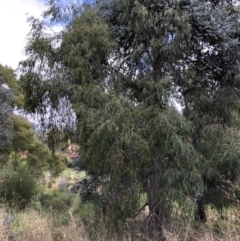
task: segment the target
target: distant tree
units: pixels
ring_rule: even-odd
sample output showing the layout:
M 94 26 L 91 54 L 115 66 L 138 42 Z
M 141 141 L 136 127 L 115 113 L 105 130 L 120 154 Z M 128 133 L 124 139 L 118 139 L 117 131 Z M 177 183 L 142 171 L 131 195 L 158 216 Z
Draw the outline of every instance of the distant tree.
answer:
M 50 170 L 54 175 L 58 175 L 62 171 L 64 167 L 64 161 L 62 156 L 52 152 L 46 144 L 40 140 L 38 140 L 33 130 L 30 122 L 25 118 L 21 116 L 15 115 L 11 115 L 10 117 L 12 125 L 12 144 L 10 149 L 9 147 L 9 151 L 12 151 L 8 158 L 9 162 L 17 166 L 23 162 L 27 161 L 28 165 L 38 170 L 40 175 L 44 170 Z M 23 153 L 25 157 L 22 158 Z M 5 161 L 6 163 L 7 157 Z
M 18 153 L 22 151 L 27 151 L 28 154 L 27 157 L 28 164 L 33 167 L 44 169 L 51 169 L 54 174 L 60 173 L 63 168 L 63 162 L 61 157 L 57 155 L 53 155 L 47 145 L 37 140 L 36 136 L 34 132 L 32 124 L 24 117 L 13 113 L 14 109 L 18 109 L 23 107 L 24 102 L 23 95 L 20 88 L 19 83 L 16 78 L 14 71 L 9 67 L 0 65 L 0 132 L 1 142 L 0 149 L 0 153 L 3 159 L 3 163 L 6 163 L 8 159 L 16 165 L 20 165 L 21 161 L 19 158 Z M 13 153 L 8 158 L 8 155 L 13 151 Z
M 23 96 L 21 93 L 19 84 L 16 79 L 16 76 L 14 72 L 10 67 L 6 66 L 4 66 L 0 64 L 0 137 L 1 141 L 0 150 L 1 156 L 3 153 L 7 154 L 11 151 L 13 147 L 13 142 L 12 144 L 13 138 L 13 121 L 12 117 L 14 108 L 16 107 L 21 108 L 23 105 Z
M 0 64 L 0 71 L 2 78 L 2 82 L 6 88 L 10 89 L 12 92 L 11 104 L 12 108 L 21 108 L 23 105 L 23 95 L 21 92 L 19 83 L 17 80 L 16 75 L 13 69 L 7 66 L 4 66 Z

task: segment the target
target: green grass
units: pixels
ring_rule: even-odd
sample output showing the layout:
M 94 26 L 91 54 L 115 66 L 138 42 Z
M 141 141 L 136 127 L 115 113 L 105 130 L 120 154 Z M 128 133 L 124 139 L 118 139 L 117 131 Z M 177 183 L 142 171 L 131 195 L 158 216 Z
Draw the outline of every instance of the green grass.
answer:
M 71 179 L 82 179 L 86 177 L 86 172 L 84 171 L 77 172 L 73 169 L 71 168 L 67 168 L 61 173 L 60 173 L 59 177 Z

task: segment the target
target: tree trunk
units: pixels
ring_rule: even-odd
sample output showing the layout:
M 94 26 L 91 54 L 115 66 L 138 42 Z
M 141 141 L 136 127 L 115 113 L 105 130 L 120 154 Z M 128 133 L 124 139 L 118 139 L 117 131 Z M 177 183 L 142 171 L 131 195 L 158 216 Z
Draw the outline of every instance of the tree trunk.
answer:
M 166 227 L 169 222 L 169 214 L 165 198 L 164 200 L 164 196 L 163 189 L 164 191 L 162 176 L 160 172 L 161 172 L 159 168 L 155 168 L 157 171 L 152 174 L 149 179 L 147 194 L 148 196 L 149 210 L 149 214 L 141 229 L 141 241 L 148 241 L 153 240 L 164 241 L 165 239 L 163 232 L 163 228 Z
M 202 197 L 198 199 L 197 202 L 197 214 L 200 220 L 200 221 L 205 222 L 207 221 L 207 217 L 206 215 L 204 201 L 203 197 Z
M 152 208 L 149 206 L 150 209 L 149 214 L 147 218 L 142 227 L 141 232 L 141 236 L 140 240 L 143 241 L 154 241 L 152 240 L 164 241 L 166 240 L 163 233 L 163 228 L 164 226 L 161 220 L 162 219 L 161 216 L 160 207 Z

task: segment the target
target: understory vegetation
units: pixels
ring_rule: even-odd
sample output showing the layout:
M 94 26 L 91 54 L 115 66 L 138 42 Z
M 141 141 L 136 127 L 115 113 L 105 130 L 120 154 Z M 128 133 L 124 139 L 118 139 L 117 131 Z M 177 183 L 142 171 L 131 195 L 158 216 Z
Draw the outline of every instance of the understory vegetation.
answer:
M 74 193 L 68 188 L 62 189 L 60 183 L 63 182 L 71 183 L 76 177 L 82 179 L 86 177 L 82 174 L 81 176 L 72 169 L 68 168 L 58 177 L 50 181 L 56 185 L 49 188 L 48 185 L 49 180 L 45 176 L 45 182 L 38 190 L 34 190 L 34 194 L 29 202 L 28 196 L 20 198 L 23 201 L 28 202 L 24 209 L 19 206 L 19 196 L 22 191 L 18 189 L 18 195 L 15 195 L 10 199 L 16 201 L 9 206 L 5 201 L 2 201 L 0 207 L 0 240 L 5 241 L 44 241 L 91 241 L 95 240 L 104 241 L 132 241 L 139 240 L 142 235 L 140 231 L 142 223 L 148 215 L 149 211 L 148 206 L 135 217 L 129 218 L 119 226 L 117 230 L 110 226 L 103 214 L 96 216 L 96 209 L 92 203 L 87 203 L 82 201 L 78 193 Z M 162 230 L 167 241 L 188 240 L 212 241 L 217 240 L 239 240 L 240 226 L 240 212 L 238 207 L 225 208 L 220 212 L 215 208 L 208 206 L 206 211 L 208 222 L 204 223 L 194 220 L 194 205 L 191 208 L 192 215 L 188 216 L 188 219 L 174 219 L 169 228 Z M 184 212 L 178 208 L 178 212 Z M 143 202 L 146 197 L 142 196 Z M 32 190 L 29 186 L 27 190 Z M 28 177 L 25 178 L 29 181 Z

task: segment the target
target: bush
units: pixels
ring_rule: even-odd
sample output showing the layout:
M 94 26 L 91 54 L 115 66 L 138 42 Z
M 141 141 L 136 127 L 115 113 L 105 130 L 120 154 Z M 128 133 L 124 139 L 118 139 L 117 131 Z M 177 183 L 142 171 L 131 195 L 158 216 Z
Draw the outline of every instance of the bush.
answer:
M 56 211 L 60 212 L 64 212 L 68 210 L 71 206 L 73 202 L 73 195 L 70 194 L 72 193 L 62 191 L 60 190 L 53 190 L 51 193 L 47 194 L 42 194 L 39 198 L 39 200 L 42 206 L 43 207 L 47 209 L 50 208 Z
M 4 166 L 0 174 L 0 195 L 1 201 L 8 204 L 12 207 L 20 208 L 20 209 L 24 208 L 31 202 L 32 198 L 37 192 L 37 181 L 36 176 L 33 169 L 26 164 L 22 163 L 21 165 L 15 166 L 11 164 Z

